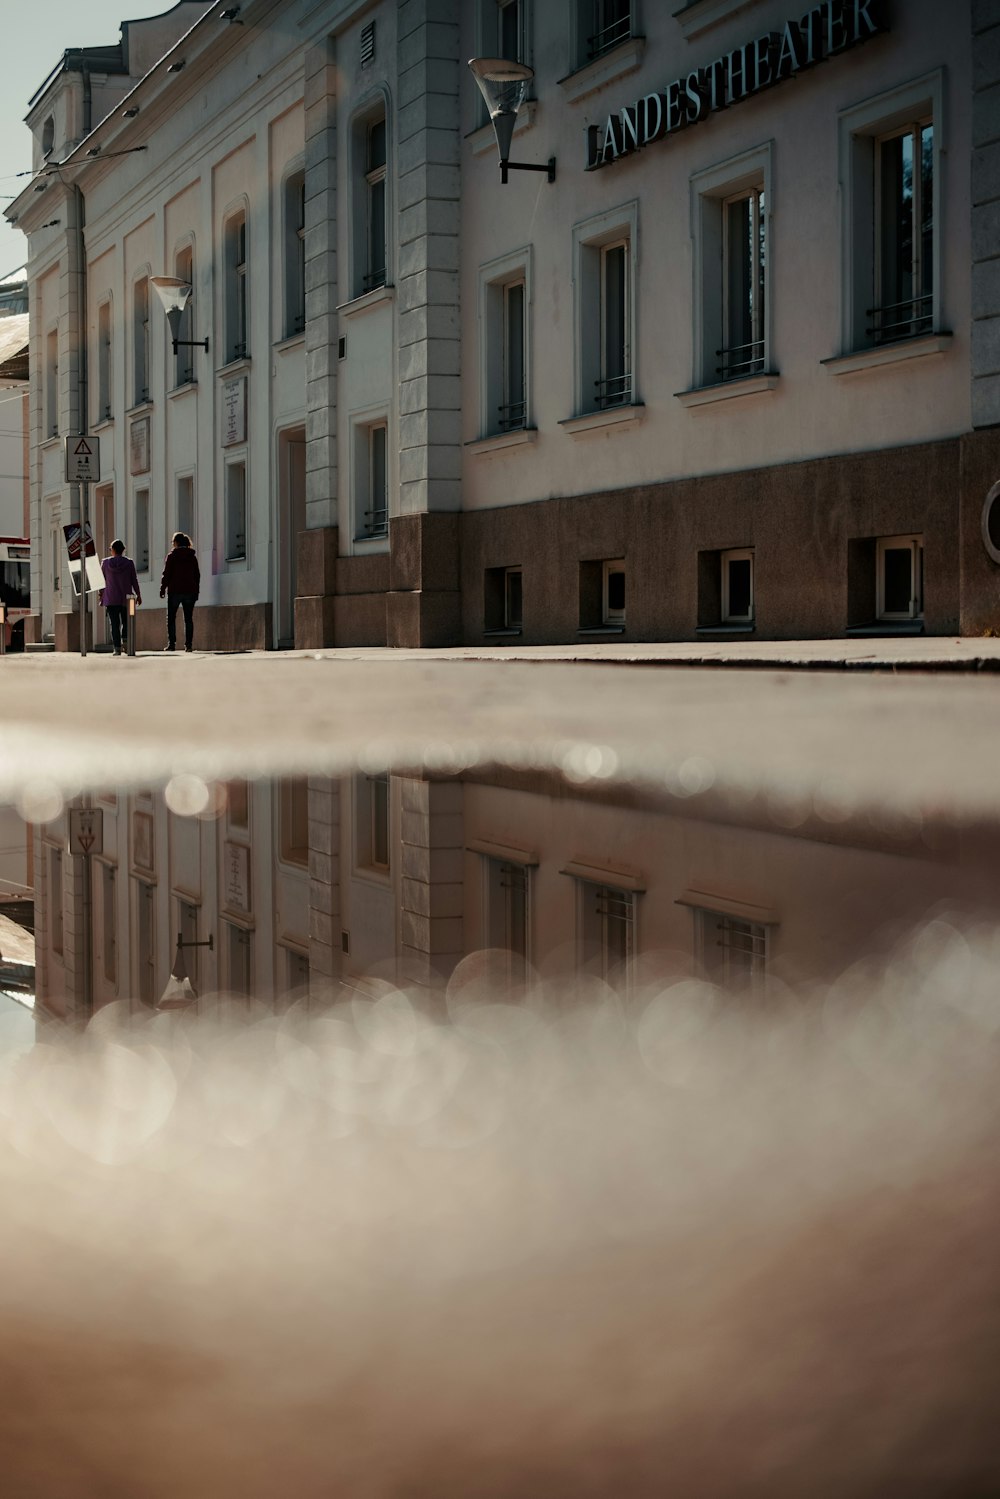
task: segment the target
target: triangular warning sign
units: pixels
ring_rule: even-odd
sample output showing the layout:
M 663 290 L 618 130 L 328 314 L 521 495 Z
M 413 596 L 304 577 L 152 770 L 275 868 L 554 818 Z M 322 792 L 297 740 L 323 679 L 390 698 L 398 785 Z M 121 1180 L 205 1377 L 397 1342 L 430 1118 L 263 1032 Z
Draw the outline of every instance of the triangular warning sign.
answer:
M 80 438 L 73 450 L 75 456 L 81 457 L 84 456 L 92 456 L 92 450 L 88 441 L 86 438 Z

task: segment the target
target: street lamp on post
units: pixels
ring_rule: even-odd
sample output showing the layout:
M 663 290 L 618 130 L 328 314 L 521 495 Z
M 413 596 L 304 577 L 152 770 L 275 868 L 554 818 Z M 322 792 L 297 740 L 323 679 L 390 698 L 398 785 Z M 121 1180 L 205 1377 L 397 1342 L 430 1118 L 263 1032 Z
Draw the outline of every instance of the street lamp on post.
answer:
M 515 163 L 508 160 L 517 113 L 525 99 L 528 85 L 534 76 L 533 69 L 522 63 L 501 58 L 479 58 L 469 60 L 469 66 L 485 101 L 494 129 L 498 147 L 502 184 L 507 185 L 509 170 L 544 171 L 550 184 L 555 180 L 556 158 L 552 157 L 544 164 Z
M 150 278 L 150 283 L 159 298 L 169 325 L 174 355 L 178 352 L 180 346 L 204 348 L 205 352 L 209 352 L 209 339 L 199 340 L 185 340 L 178 337 L 182 317 L 193 290 L 191 285 L 175 277 L 155 276 Z

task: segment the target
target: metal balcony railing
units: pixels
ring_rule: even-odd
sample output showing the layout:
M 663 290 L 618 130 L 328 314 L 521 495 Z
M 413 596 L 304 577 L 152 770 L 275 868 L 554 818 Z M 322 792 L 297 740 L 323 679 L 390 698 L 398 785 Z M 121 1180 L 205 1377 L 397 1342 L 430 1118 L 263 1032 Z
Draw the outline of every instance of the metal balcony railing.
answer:
M 630 404 L 632 395 L 632 379 L 630 370 L 617 375 L 595 380 L 595 404 L 598 409 L 604 409 L 616 406 Z
M 876 345 L 925 334 L 931 331 L 933 318 L 933 299 L 931 293 L 878 308 L 866 309 L 866 314 L 872 321 L 866 332 Z
M 729 348 L 716 350 L 716 357 L 720 359 L 720 364 L 716 366 L 716 373 L 721 382 L 764 372 L 764 340 L 760 339 Z

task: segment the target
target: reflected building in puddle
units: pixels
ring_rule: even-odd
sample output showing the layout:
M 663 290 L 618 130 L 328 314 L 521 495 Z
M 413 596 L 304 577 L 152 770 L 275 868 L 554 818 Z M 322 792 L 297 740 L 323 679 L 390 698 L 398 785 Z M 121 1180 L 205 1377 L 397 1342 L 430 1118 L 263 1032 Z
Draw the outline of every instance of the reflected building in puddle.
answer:
M 825 792 L 792 804 L 747 794 L 739 803 L 603 781 L 571 786 L 558 771 L 490 767 L 452 777 L 361 771 L 349 776 L 203 785 L 132 791 L 90 797 L 102 828 L 89 856 L 71 846 L 69 812 L 34 832 L 39 1016 L 78 1020 L 116 999 L 155 1008 L 173 972 L 187 975 L 203 1006 L 221 992 L 282 1009 L 304 998 L 314 1005 L 399 983 L 437 1003 L 444 985 L 486 984 L 491 993 L 518 998 L 535 977 L 561 985 L 592 975 L 626 994 L 632 985 L 699 976 L 742 994 L 762 995 L 769 979 L 799 987 L 828 980 L 865 955 L 876 954 L 943 905 L 970 921 L 996 918 L 997 857 L 991 833 L 836 805 Z

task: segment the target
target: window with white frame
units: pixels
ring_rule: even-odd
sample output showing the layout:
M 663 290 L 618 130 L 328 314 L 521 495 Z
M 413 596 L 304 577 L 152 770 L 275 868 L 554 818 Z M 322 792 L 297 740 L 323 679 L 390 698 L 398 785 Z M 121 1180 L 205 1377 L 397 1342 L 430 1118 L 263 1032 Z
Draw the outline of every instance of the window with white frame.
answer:
M 876 585 L 877 619 L 888 622 L 919 619 L 923 617 L 924 548 L 922 535 L 906 535 L 878 539 L 876 549 Z
M 359 541 L 386 537 L 388 533 L 389 505 L 388 484 L 388 431 L 386 419 L 382 419 L 369 423 L 359 424 L 356 429 L 356 512 L 355 535 Z
M 97 344 L 97 398 L 96 419 L 98 423 L 111 419 L 113 414 L 112 407 L 112 305 L 110 299 L 104 299 L 98 307 Z
M 574 228 L 577 341 L 576 398 L 578 414 L 634 404 L 635 396 L 635 284 L 637 204 L 632 204 Z
M 279 809 L 279 839 L 280 857 L 285 862 L 301 865 L 308 865 L 309 857 L 308 816 L 308 778 L 299 777 L 282 780 L 280 784 Z
M 284 337 L 291 337 L 302 332 L 305 327 L 305 170 L 299 170 L 287 176 L 284 187 L 283 223 L 284 235 Z
M 387 227 L 386 204 L 387 182 L 387 128 L 384 110 L 381 115 L 368 120 L 366 128 L 365 209 L 365 228 L 366 232 L 364 270 L 361 291 L 366 292 L 384 286 L 387 278 L 387 252 L 386 237 Z
M 176 483 L 175 529 L 194 539 L 194 477 L 190 474 L 177 476 Z
M 245 461 L 227 463 L 225 473 L 225 496 L 224 500 L 225 556 L 227 562 L 245 561 L 247 557 L 247 490 Z
M 700 971 L 704 978 L 732 992 L 759 991 L 765 979 L 768 954 L 768 929 L 766 925 L 709 909 L 696 909 L 694 913 L 696 924 L 696 941 Z
M 530 250 L 523 250 L 484 266 L 480 273 L 480 311 L 483 333 L 481 369 L 481 432 L 486 436 L 521 430 L 529 425 L 528 313 L 530 297 Z
M 841 113 L 841 175 L 845 183 L 843 237 L 845 282 L 843 342 L 846 352 L 881 347 L 936 331 L 940 314 L 940 218 L 935 205 L 940 200 L 942 75 L 938 72 Z
M 506 971 L 504 976 L 508 989 L 524 985 L 529 951 L 529 917 L 530 869 L 523 863 L 484 857 L 487 945 L 506 954 Z
M 194 247 L 190 244 L 180 248 L 175 257 L 174 276 L 191 287 L 192 291 L 182 313 L 178 329 L 178 347 L 174 360 L 174 384 L 177 388 L 194 382 L 195 376 L 192 346 L 194 321 Z
M 225 357 L 228 362 L 244 359 L 249 355 L 248 292 L 248 243 L 246 210 L 241 210 L 226 220 L 224 227 L 224 300 Z
M 357 867 L 385 875 L 389 874 L 391 862 L 390 833 L 390 781 L 387 773 L 355 776 L 355 854 Z
M 772 203 L 770 143 L 696 174 L 692 180 L 695 287 L 694 386 L 700 387 L 763 374 L 771 369 L 771 307 L 768 230 Z
M 579 886 L 579 932 L 581 965 L 609 982 L 623 987 L 627 984 L 631 965 L 635 954 L 636 900 L 635 892 L 608 884 L 599 884 L 581 879 Z
M 51 329 L 46 337 L 45 389 L 45 408 L 46 414 L 44 435 L 46 439 L 59 436 L 59 380 L 58 329 Z
M 137 574 L 149 573 L 150 561 L 150 499 L 148 487 L 135 490 L 134 501 L 134 533 L 133 556 Z
M 532 0 L 476 0 L 476 55 L 483 57 L 501 57 L 508 60 L 531 64 L 531 14 Z M 477 122 L 482 126 L 489 121 L 484 100 L 476 89 Z
M 496 631 L 520 632 L 522 625 L 522 600 L 523 596 L 522 569 L 519 565 L 485 569 L 484 579 L 484 631 L 488 633 Z
M 721 552 L 721 623 L 750 624 L 754 619 L 754 555 L 752 549 L 736 549 Z
M 583 66 L 610 51 L 632 35 L 634 20 L 634 0 L 576 0 L 577 66 Z
M 133 286 L 133 406 L 139 406 L 150 400 L 150 335 L 149 282 L 147 277 L 140 277 Z

